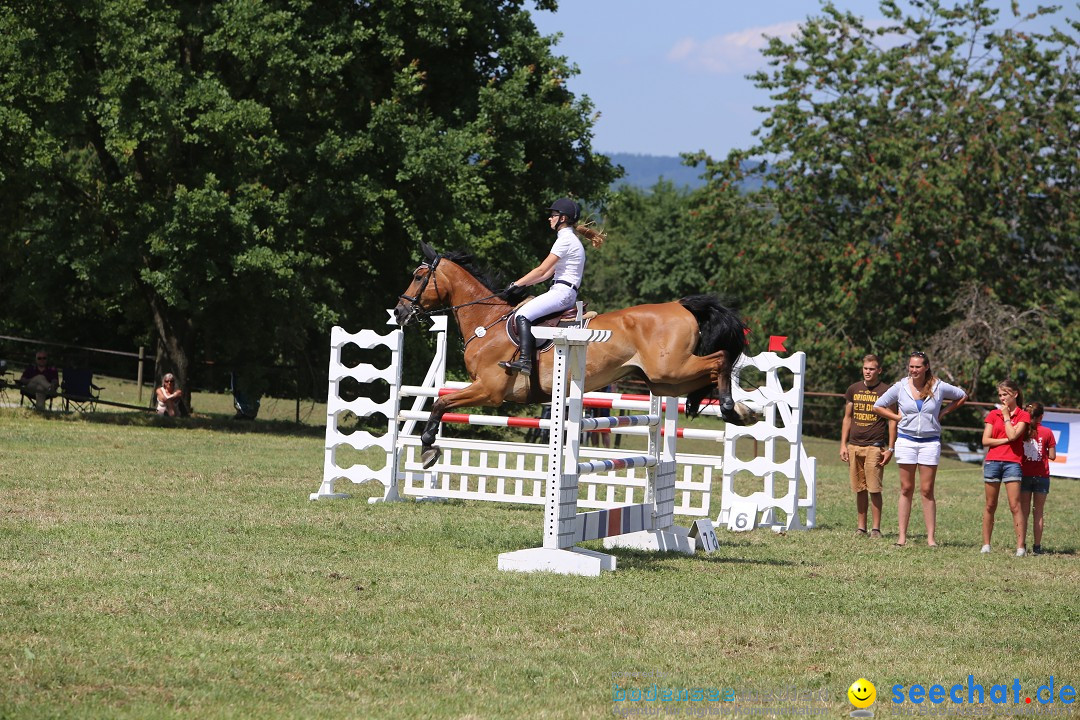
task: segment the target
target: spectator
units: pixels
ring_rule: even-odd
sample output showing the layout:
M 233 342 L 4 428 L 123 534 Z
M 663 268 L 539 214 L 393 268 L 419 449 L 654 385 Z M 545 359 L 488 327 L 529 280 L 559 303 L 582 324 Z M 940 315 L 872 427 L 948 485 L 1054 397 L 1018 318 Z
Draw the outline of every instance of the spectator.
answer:
M 18 382 L 21 387 L 22 394 L 33 400 L 35 409 L 44 411 L 46 400 L 56 396 L 59 385 L 59 375 L 55 367 L 50 364 L 47 352 L 43 349 L 36 352 L 34 364 L 27 367 Z
M 1021 515 L 1020 492 L 1022 475 L 1021 462 L 1024 454 L 1023 445 L 1030 419 L 1028 413 L 1022 409 L 1023 399 L 1019 385 L 1011 379 L 1005 379 L 997 387 L 1000 407 L 989 412 L 985 420 L 982 444 L 989 449 L 985 456 L 984 471 L 985 505 L 982 528 L 983 543 L 981 553 L 991 553 L 991 539 L 1001 484 L 1005 484 L 1017 540 L 1016 557 L 1025 555 L 1026 514 Z
M 881 364 L 877 355 L 869 354 L 862 359 L 862 381 L 852 384 L 845 394 L 846 401 L 841 433 L 840 454 L 842 461 L 848 463 L 851 488 L 856 494 L 857 516 L 857 535 L 867 535 L 867 509 L 872 508 L 872 524 L 869 537 L 881 539 L 882 482 L 884 466 L 893 458 L 896 436 L 896 422 L 878 416 L 874 411 L 874 404 L 886 389 L 881 379 Z
M 907 543 L 907 533 L 913 497 L 916 469 L 919 473 L 922 504 L 928 546 L 936 548 L 936 503 L 934 488 L 941 451 L 941 419 L 964 404 L 967 400 L 966 391 L 934 377 L 927 356 L 921 352 L 912 352 L 908 362 L 908 377 L 895 383 L 874 403 L 874 412 L 880 416 L 897 422 L 896 459 L 901 484 L 898 511 L 899 538 L 896 545 L 903 548 Z
M 1022 474 L 1020 500 L 1022 513 L 1026 522 L 1030 508 L 1032 513 L 1033 545 L 1032 552 L 1036 555 L 1042 554 L 1041 542 L 1043 531 L 1044 507 L 1050 485 L 1049 462 L 1056 459 L 1056 440 L 1052 432 L 1041 424 L 1044 413 L 1043 403 L 1034 402 L 1026 406 L 1030 421 L 1024 445 L 1024 458 L 1021 464 Z
M 162 386 L 156 389 L 156 407 L 158 415 L 167 415 L 171 417 L 176 417 L 181 415 L 182 391 L 176 387 L 175 376 L 171 373 L 166 373 L 162 380 Z

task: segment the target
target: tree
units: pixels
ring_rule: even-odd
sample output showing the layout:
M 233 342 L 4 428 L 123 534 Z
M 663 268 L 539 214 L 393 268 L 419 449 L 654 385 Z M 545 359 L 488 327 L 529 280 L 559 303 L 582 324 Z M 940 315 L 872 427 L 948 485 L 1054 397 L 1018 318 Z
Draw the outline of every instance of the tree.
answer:
M 324 353 L 326 330 L 335 321 L 363 327 L 379 322 L 405 279 L 417 240 L 426 239 L 442 248 L 468 247 L 506 266 L 522 267 L 546 249 L 540 207 L 562 193 L 598 196 L 616 174 L 608 161 L 591 152 L 592 105 L 564 88 L 572 69 L 537 32 L 520 0 L 390 0 L 378 3 L 301 0 L 198 2 L 123 0 L 42 4 L 21 0 L 0 8 L 0 177 L 5 187 L 0 228 L 9 252 L 0 303 L 29 332 L 47 329 L 75 342 L 112 325 L 139 335 L 148 325 L 184 389 L 193 363 L 210 358 L 230 367 L 293 359 L 311 346 Z M 90 299 L 83 313 L 66 305 L 33 314 L 45 291 Z
M 1062 285 L 1075 288 L 1080 271 L 1078 183 L 1075 142 L 1079 127 L 1076 22 L 1069 32 L 1026 33 L 1019 13 L 1012 28 L 992 30 L 997 13 L 982 0 L 947 5 L 936 0 L 882 1 L 886 24 L 877 28 L 827 2 L 819 15 L 808 19 L 792 42 L 771 38 L 766 53 L 772 69 L 750 76 L 772 98 L 755 145 L 708 164 L 711 180 L 706 193 L 719 197 L 751 173 L 765 184 L 749 200 L 775 212 L 774 223 L 760 237 L 742 236 L 739 246 L 717 245 L 719 261 L 742 251 L 740 269 L 763 293 L 751 303 L 751 313 L 797 337 L 819 382 L 839 388 L 853 362 L 868 350 L 896 359 L 951 323 L 957 289 L 975 281 L 996 301 L 1025 310 L 1047 304 Z M 1062 393 L 1080 401 L 1080 385 L 1075 381 Z M 758 167 L 747 163 L 753 158 L 770 160 Z
M 584 284 L 598 311 L 609 311 L 644 303 L 664 302 L 708 290 L 708 283 L 701 270 L 701 247 L 690 238 L 691 191 L 674 187 L 670 181 L 661 180 L 648 191 L 627 185 L 620 186 L 605 206 L 604 225 L 608 238 L 601 250 L 589 256 Z
M 963 381 L 971 394 L 977 393 L 983 369 L 991 358 L 1005 358 L 1021 334 L 1046 335 L 1046 329 L 1041 308 L 1022 310 L 997 302 L 979 283 L 969 282 L 959 289 L 948 314 L 955 320 L 926 340 L 926 351 L 934 360 L 935 373 L 954 383 Z M 1011 376 L 1020 368 L 1005 365 L 1004 372 Z

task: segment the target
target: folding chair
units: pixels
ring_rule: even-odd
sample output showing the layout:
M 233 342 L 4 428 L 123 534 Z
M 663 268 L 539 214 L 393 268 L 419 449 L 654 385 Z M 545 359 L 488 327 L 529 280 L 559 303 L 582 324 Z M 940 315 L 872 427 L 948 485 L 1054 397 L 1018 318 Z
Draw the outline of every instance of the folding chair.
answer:
M 62 386 L 61 384 L 64 411 L 69 412 L 73 409 L 79 412 L 92 412 L 96 410 L 96 404 L 99 398 L 99 392 L 103 388 L 92 383 L 92 371 L 81 368 L 64 368 Z
M 0 400 L 6 405 L 11 402 L 7 393 L 8 388 L 18 388 L 13 375 L 9 376 L 6 365 L 6 361 L 0 360 Z M 20 403 L 21 405 L 21 396 Z
M 230 372 L 230 387 L 233 397 L 233 402 L 236 412 L 233 419 L 254 420 L 257 416 L 261 403 L 260 399 L 251 400 L 238 386 L 238 374 L 235 372 Z
M 18 385 L 20 392 L 20 407 L 23 407 L 25 402 L 32 410 L 36 403 L 36 394 L 28 390 L 22 385 Z M 48 408 L 51 411 L 53 407 L 53 401 L 56 396 L 56 393 L 49 393 L 46 397 Z

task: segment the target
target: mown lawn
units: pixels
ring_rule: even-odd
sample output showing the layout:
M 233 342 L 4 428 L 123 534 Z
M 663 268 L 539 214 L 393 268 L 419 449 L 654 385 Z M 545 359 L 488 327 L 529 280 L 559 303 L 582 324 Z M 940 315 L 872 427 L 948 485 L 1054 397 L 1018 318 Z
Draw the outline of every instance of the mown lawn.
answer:
M 542 509 L 475 503 L 366 504 L 362 499 L 308 502 L 321 479 L 322 433 L 281 422 L 164 421 L 135 414 L 63 417 L 0 409 L 0 718 L 257 717 L 336 718 L 595 718 L 626 710 L 767 714 L 766 710 L 848 716 L 847 686 L 862 676 L 877 685 L 876 717 L 900 716 L 891 701 L 893 685 L 979 683 L 986 687 L 1019 681 L 1026 697 L 1054 676 L 1056 688 L 1080 685 L 1080 511 L 1080 482 L 1054 480 L 1042 557 L 1012 558 L 1012 530 L 1006 507 L 1000 507 L 993 555 L 979 555 L 982 491 L 979 467 L 946 461 L 939 476 L 939 550 L 924 547 L 920 510 L 913 513 L 914 543 L 894 549 L 896 470 L 889 468 L 883 542 L 854 537 L 854 504 L 833 442 L 811 441 L 810 450 L 819 457 L 818 529 L 791 534 L 720 532 L 720 552 L 688 558 L 616 550 L 620 570 L 597 579 L 497 572 L 498 553 L 539 545 Z M 660 688 L 732 688 L 740 699 L 729 703 L 612 702 L 619 691 L 655 684 Z M 1004 717 L 1027 708 L 1022 703 L 970 709 Z

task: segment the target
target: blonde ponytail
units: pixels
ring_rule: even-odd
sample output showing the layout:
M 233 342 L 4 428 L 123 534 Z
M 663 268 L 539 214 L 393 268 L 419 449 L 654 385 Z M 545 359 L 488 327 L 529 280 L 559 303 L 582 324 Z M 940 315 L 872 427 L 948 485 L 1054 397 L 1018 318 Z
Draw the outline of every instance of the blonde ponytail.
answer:
M 591 223 L 581 225 L 577 225 L 573 227 L 574 232 L 588 239 L 594 248 L 600 248 L 606 239 L 606 232 L 602 230 L 598 230 L 593 228 Z

